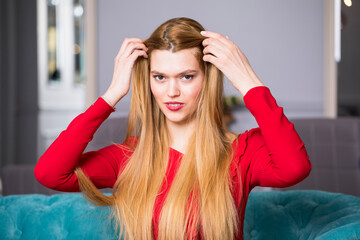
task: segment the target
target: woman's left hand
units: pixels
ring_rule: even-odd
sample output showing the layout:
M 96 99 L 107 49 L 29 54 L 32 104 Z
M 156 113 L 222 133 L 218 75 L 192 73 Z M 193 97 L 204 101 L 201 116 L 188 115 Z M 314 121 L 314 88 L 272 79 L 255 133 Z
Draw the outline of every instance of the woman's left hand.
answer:
M 211 63 L 215 65 L 218 69 L 222 71 L 226 77 L 230 80 L 233 85 L 243 96 L 252 88 L 258 86 L 265 86 L 256 75 L 249 63 L 246 57 L 238 47 L 229 39 L 218 33 L 213 32 L 209 31 L 204 31 L 200 33 L 207 38 L 203 42 L 204 49 L 203 52 L 204 53 L 203 60 Z

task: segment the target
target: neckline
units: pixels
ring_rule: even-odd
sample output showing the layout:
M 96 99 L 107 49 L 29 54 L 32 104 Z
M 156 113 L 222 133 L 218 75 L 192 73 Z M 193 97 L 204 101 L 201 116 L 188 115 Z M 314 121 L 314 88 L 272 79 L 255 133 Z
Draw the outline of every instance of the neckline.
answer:
M 234 146 L 238 139 L 239 141 L 240 137 L 242 134 L 238 134 L 236 138 L 233 140 L 232 144 L 233 148 Z M 171 147 L 169 147 L 170 151 L 171 149 L 172 151 L 182 155 L 183 155 L 185 154 Z
M 182 155 L 183 155 L 185 154 L 171 147 L 169 147 L 170 149 L 171 150 Z

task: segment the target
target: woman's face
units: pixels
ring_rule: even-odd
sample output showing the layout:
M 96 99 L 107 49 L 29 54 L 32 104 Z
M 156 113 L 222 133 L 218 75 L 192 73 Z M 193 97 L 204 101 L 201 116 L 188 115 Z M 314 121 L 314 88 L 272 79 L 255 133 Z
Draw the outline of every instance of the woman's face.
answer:
M 150 73 L 150 84 L 152 93 L 158 105 L 168 121 L 178 124 L 184 124 L 195 111 L 196 111 L 198 103 L 198 96 L 201 90 L 204 78 L 204 74 L 194 54 L 194 49 L 185 49 L 174 53 L 167 50 L 153 50 L 151 54 Z

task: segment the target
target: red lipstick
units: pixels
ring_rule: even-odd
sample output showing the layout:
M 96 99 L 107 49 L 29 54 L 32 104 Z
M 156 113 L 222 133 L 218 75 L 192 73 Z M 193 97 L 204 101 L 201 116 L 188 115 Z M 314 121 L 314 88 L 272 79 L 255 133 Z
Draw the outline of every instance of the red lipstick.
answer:
M 171 102 L 165 102 L 167 108 L 172 111 L 177 111 L 181 109 L 184 105 L 183 103 L 174 101 L 169 101 Z

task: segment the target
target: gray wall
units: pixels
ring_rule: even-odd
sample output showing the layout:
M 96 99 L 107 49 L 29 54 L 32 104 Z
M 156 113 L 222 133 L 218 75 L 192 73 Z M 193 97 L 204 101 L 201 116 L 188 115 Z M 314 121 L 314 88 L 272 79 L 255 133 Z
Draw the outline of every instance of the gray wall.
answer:
M 279 105 L 284 106 L 284 110 L 288 117 L 309 116 L 319 116 L 323 114 L 323 0 L 311 1 L 262 0 L 254 1 L 227 1 L 226 4 L 219 1 L 187 1 L 177 2 L 154 0 L 156 1 L 124 1 L 108 0 L 98 2 L 98 54 L 99 80 L 98 95 L 103 94 L 111 81 L 113 68 L 113 60 L 125 37 L 134 37 L 147 38 L 158 25 L 171 17 L 186 16 L 198 20 L 207 29 L 227 35 L 243 50 L 259 77 L 271 90 Z M 1 75 L 0 98 L 1 109 L 0 126 L 0 159 L 1 165 L 12 163 L 35 163 L 37 159 L 36 153 L 37 115 L 38 111 L 37 104 L 36 0 L 7 0 L 0 3 L 1 19 L 1 44 L 0 71 Z M 240 132 L 257 124 L 248 111 L 238 111 L 233 113 L 237 121 L 232 127 L 233 131 Z M 127 115 L 130 97 L 129 93 L 117 107 L 117 112 L 111 116 Z M 226 80 L 225 93 L 241 95 Z M 21 146 L 21 151 L 16 151 L 16 146 Z
M 133 37 L 147 38 L 156 27 L 166 20 L 175 17 L 184 16 L 193 18 L 201 23 L 206 29 L 226 35 L 238 45 L 248 58 L 255 71 L 264 84 L 270 88 L 279 105 L 283 106 L 285 112 L 289 118 L 294 117 L 323 116 L 323 61 L 324 25 L 323 21 L 324 1 L 320 0 L 315 1 L 309 0 L 300 1 L 276 0 L 241 1 L 233 0 L 224 2 L 218 1 L 165 1 L 161 0 L 145 1 L 126 1 L 108 0 L 98 2 L 98 35 L 99 79 L 98 94 L 101 95 L 105 92 L 111 81 L 113 70 L 113 60 L 117 53 L 124 38 Z M 233 113 L 239 122 L 247 122 L 245 129 L 256 124 L 246 111 Z M 117 112 L 112 115 L 126 115 L 129 107 L 130 93 L 117 106 Z M 226 81 L 225 94 L 233 94 L 241 96 L 232 86 L 230 82 Z M 241 125 L 234 127 L 235 131 L 242 131 Z

